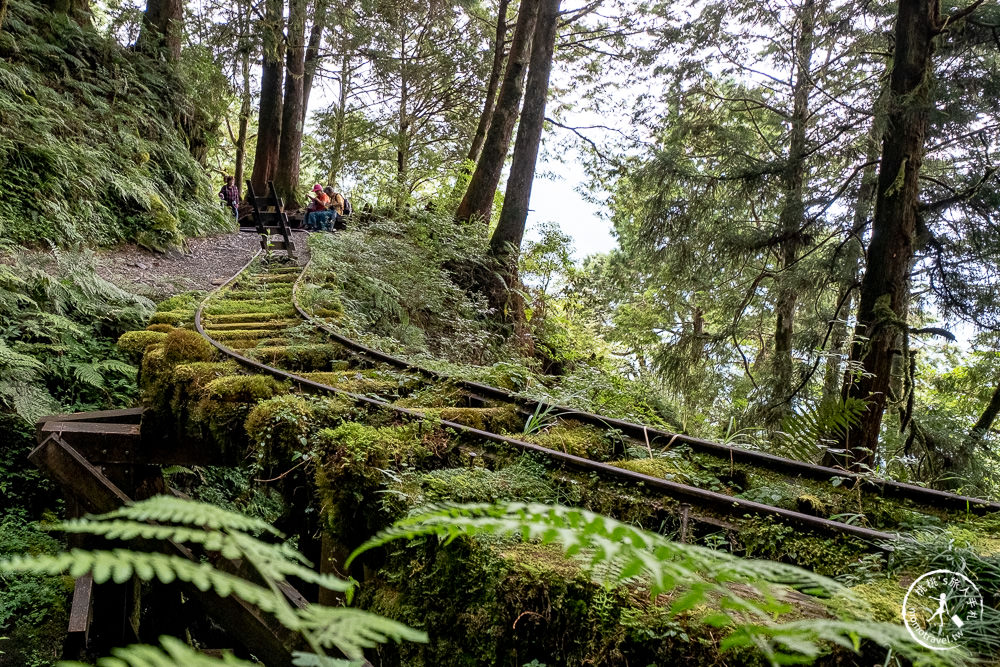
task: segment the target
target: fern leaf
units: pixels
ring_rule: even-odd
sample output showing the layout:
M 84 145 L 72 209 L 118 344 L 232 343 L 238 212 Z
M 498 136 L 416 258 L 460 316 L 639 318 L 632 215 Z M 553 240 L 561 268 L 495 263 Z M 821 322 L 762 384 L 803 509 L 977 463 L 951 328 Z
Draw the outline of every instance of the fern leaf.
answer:
M 160 638 L 161 647 L 138 644 L 112 650 L 113 658 L 102 658 L 97 661 L 97 667 L 218 667 L 222 666 L 243 667 L 251 667 L 256 664 L 242 660 L 227 654 L 220 659 L 206 655 L 184 643 L 179 639 L 167 635 Z M 81 662 L 60 661 L 56 667 L 89 667 Z
M 136 521 L 148 521 L 167 522 L 197 526 L 220 530 L 224 529 L 252 533 L 267 532 L 277 536 L 282 535 L 272 525 L 263 520 L 247 516 L 209 504 L 187 500 L 173 496 L 160 495 L 113 511 L 95 518 L 100 519 L 126 518 Z
M 103 388 L 105 384 L 103 376 L 95 366 L 94 364 L 82 362 L 70 363 L 75 378 L 81 382 L 97 388 Z
M 328 607 L 320 605 L 311 605 L 299 611 L 303 628 L 311 633 L 312 637 L 323 647 L 335 647 L 344 653 L 349 659 L 362 659 L 364 648 L 371 648 L 391 640 L 398 642 L 405 640 L 424 643 L 428 641 L 427 634 L 398 622 L 363 610 L 341 607 Z
M 178 580 L 191 584 L 204 592 L 211 589 L 221 597 L 235 595 L 267 612 L 273 613 L 280 622 L 290 629 L 297 630 L 300 624 L 299 619 L 280 598 L 280 594 L 236 576 L 215 569 L 209 563 L 192 561 L 179 556 L 156 553 L 135 552 L 124 549 L 108 551 L 89 551 L 74 549 L 68 552 L 53 555 L 17 556 L 0 561 L 0 571 L 56 575 L 67 574 L 76 578 L 91 572 L 96 583 L 114 582 L 123 583 L 134 575 L 144 580 L 157 579 L 165 584 Z
M 362 660 L 348 660 L 317 655 L 316 654 L 301 652 L 294 652 L 292 663 L 295 667 L 360 667 L 366 663 Z

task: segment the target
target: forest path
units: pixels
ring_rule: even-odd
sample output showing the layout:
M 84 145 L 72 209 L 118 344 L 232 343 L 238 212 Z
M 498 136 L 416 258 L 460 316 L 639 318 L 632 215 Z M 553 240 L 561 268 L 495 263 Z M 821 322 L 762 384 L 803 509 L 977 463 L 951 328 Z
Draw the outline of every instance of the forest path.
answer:
M 239 270 L 260 247 L 259 235 L 245 232 L 234 232 L 203 237 L 187 239 L 187 250 L 183 252 L 157 253 L 131 243 L 95 251 L 100 276 L 129 291 L 138 293 L 157 301 L 175 294 L 190 290 L 209 290 L 219 285 Z M 308 260 L 307 233 L 293 229 L 292 237 L 296 247 L 296 255 L 301 264 Z

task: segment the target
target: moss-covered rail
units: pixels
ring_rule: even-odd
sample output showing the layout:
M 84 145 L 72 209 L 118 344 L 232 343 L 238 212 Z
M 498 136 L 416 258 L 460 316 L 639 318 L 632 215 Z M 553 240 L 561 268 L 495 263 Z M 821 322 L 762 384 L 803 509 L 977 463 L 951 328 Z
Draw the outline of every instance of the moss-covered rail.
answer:
M 719 526 L 748 515 L 769 517 L 816 532 L 852 536 L 884 549 L 895 538 L 899 524 L 912 524 L 920 514 L 940 518 L 948 508 L 967 514 L 1000 510 L 999 504 L 891 482 L 863 486 L 864 479 L 846 472 L 677 435 L 587 413 L 562 408 L 559 423 L 541 432 L 524 434 L 524 415 L 537 405 L 494 387 L 447 378 L 349 340 L 304 310 L 295 298 L 303 268 L 295 266 L 267 267 L 256 259 L 199 304 L 193 327 L 223 354 L 252 372 L 285 381 L 300 392 L 337 395 L 358 406 L 387 411 L 406 421 L 429 420 L 469 444 L 497 446 L 540 456 L 574 476 L 590 476 L 639 489 L 653 498 L 663 497 L 709 511 L 702 519 Z M 683 454 L 675 458 L 622 458 L 626 438 L 644 445 L 655 439 Z M 849 523 L 865 513 L 869 526 Z M 883 496 L 895 496 L 895 502 L 887 506 Z

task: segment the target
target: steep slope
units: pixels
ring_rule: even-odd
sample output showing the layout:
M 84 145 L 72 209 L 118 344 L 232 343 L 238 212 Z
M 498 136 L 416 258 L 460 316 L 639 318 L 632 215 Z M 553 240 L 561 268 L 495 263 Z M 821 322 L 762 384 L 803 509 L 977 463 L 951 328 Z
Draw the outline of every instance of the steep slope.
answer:
M 12 0 L 0 37 L 0 245 L 51 242 L 61 245 L 107 245 L 131 239 L 156 250 L 179 245 L 184 236 L 224 229 L 230 224 L 219 208 L 211 183 L 191 152 L 199 152 L 213 129 L 214 109 L 224 92 L 224 82 L 213 81 L 213 71 L 191 55 L 177 71 L 140 54 L 127 51 L 92 28 L 86 28 L 24 0 Z

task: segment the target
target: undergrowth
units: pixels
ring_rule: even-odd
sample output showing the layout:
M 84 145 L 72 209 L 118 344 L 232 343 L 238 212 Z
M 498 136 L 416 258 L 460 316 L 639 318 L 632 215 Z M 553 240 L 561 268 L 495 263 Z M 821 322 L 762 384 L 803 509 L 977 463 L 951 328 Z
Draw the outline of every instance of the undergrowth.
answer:
M 205 140 L 206 129 L 218 124 L 211 116 L 215 101 L 191 90 L 225 90 L 224 84 L 202 85 L 205 69 L 188 62 L 175 73 L 145 56 L 125 49 L 92 28 L 46 11 L 41 4 L 12 0 L 0 39 L 0 174 L 0 244 L 32 244 L 47 240 L 62 245 L 103 245 L 132 240 L 157 251 L 181 246 L 184 237 L 228 228 L 232 223 L 221 211 L 207 175 L 189 151 Z

